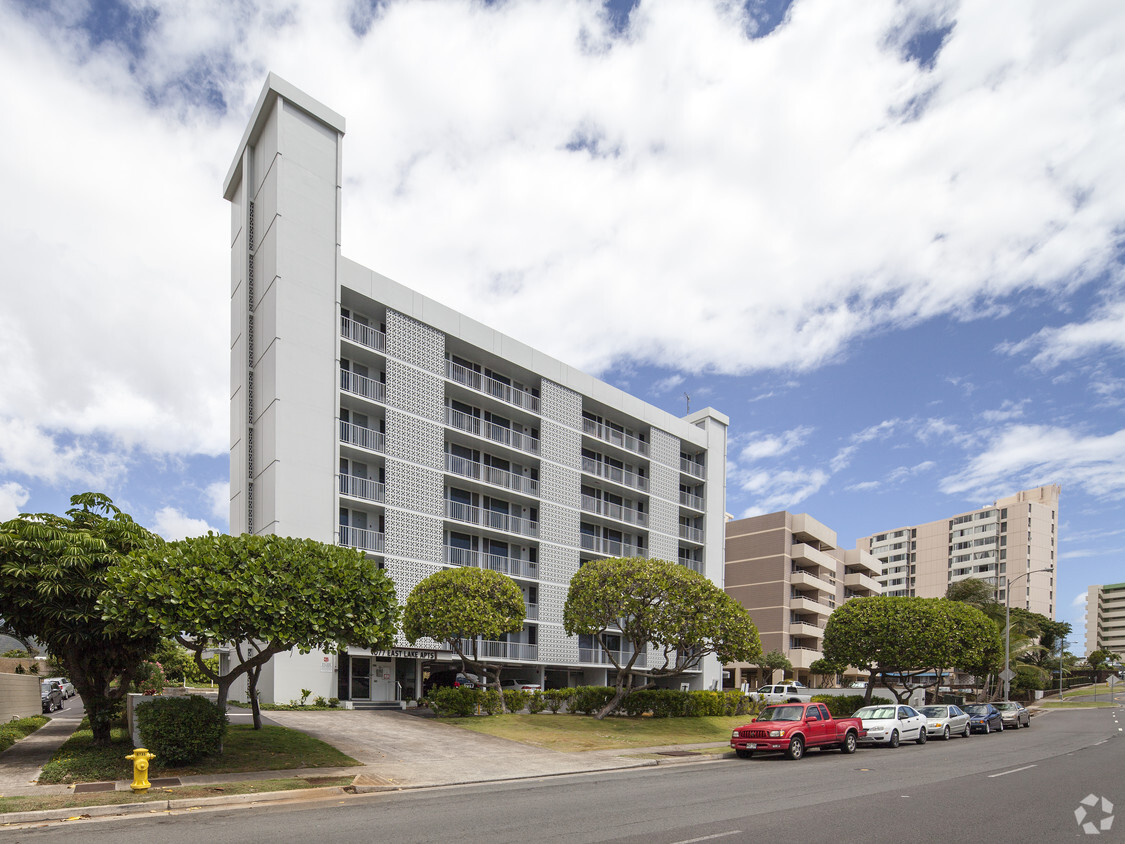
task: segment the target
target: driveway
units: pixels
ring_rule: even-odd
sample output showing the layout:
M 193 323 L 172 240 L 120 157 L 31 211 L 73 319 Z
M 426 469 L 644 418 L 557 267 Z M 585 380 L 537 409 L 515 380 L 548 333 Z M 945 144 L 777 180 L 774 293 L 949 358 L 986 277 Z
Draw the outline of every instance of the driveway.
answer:
M 390 785 L 419 786 L 455 784 L 637 767 L 653 762 L 601 754 L 565 753 L 537 748 L 501 738 L 481 734 L 395 711 L 353 710 L 304 712 L 270 711 L 270 718 L 278 724 L 305 732 L 336 747 L 367 766 L 366 776 Z

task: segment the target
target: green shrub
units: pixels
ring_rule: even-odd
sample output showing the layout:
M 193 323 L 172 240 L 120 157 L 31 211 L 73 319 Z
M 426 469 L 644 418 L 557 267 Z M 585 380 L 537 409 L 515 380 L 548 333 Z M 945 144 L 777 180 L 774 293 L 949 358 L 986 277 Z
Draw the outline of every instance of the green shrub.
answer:
M 161 697 L 139 704 L 136 708 L 138 730 L 145 747 L 155 754 L 162 768 L 193 762 L 206 756 L 221 752 L 223 738 L 227 725 L 227 718 L 208 698 L 192 695 L 184 697 Z
M 514 713 L 520 712 L 527 707 L 531 698 L 531 693 L 523 690 L 506 690 L 504 693 L 504 702 L 509 712 Z
M 826 695 L 814 695 L 810 701 L 825 704 L 834 718 L 849 717 L 857 710 L 865 705 L 864 695 L 848 695 L 844 696 Z M 869 705 L 884 705 L 893 702 L 888 699 L 881 697 L 873 697 Z
M 51 720 L 41 714 L 20 719 L 13 719 L 6 723 L 0 724 L 0 752 L 5 750 L 19 740 L 32 733 Z
M 543 692 L 539 691 L 534 691 L 529 694 L 529 698 L 526 706 L 529 714 L 539 714 L 547 707 L 548 703 L 547 699 Z
M 133 687 L 143 695 L 157 695 L 162 693 L 167 681 L 161 663 L 154 661 L 147 661 L 141 665 L 133 679 Z
M 473 690 L 477 693 L 481 709 L 488 715 L 495 715 L 501 713 L 501 693 L 494 689 L 487 689 L 481 690 Z
M 476 714 L 479 701 L 477 690 L 460 687 L 434 687 L 429 693 L 427 697 L 430 707 L 438 717 L 466 717 Z
M 565 707 L 569 708 L 574 698 L 576 690 L 573 688 L 569 688 L 551 689 L 544 692 L 544 696 L 547 706 L 553 714 L 557 714 Z
M 601 710 L 612 698 L 616 691 L 613 687 L 597 686 L 583 686 L 573 689 L 574 695 L 567 708 L 572 712 L 589 715 Z

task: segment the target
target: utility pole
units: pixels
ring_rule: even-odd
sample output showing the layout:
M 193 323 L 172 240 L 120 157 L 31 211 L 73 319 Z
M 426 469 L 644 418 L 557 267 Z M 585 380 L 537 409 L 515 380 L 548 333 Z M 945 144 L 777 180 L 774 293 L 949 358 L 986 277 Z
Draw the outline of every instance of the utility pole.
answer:
M 685 415 L 690 414 L 690 395 L 685 391 L 682 395 L 685 400 L 686 406 Z

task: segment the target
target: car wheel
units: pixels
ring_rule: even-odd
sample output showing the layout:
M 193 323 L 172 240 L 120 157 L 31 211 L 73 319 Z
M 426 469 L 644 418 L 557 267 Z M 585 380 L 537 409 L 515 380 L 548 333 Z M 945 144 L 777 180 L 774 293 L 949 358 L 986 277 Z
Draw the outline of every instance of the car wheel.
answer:
M 804 754 L 804 740 L 799 736 L 794 736 L 791 740 L 787 750 L 787 757 L 792 760 L 799 760 Z
M 740 758 L 745 759 L 750 759 L 753 755 L 753 751 L 747 749 L 741 748 L 736 748 L 736 755 Z
M 892 732 L 891 737 L 889 741 L 889 746 L 893 748 L 897 748 L 899 746 L 900 740 L 899 734 L 897 730 Z
M 990 734 L 990 722 L 986 721 L 983 724 L 983 728 L 982 732 L 985 734 Z
M 1020 722 L 1018 716 L 1015 721 L 1014 726 L 1013 728 L 1018 730 L 1021 727 Z
M 845 737 L 844 741 L 840 747 L 841 752 L 846 755 L 855 753 L 857 748 L 857 735 L 853 732 L 848 732 Z
M 950 738 L 950 730 L 948 726 L 946 726 L 943 731 L 942 738 L 943 741 L 948 741 Z
M 999 727 L 1000 732 L 1004 731 L 1004 724 L 1002 720 L 1001 721 Z
M 961 735 L 966 738 L 970 737 L 972 733 L 970 723 L 967 722 Z
M 924 745 L 928 739 L 928 732 L 926 726 L 919 727 L 919 734 L 916 743 L 920 745 Z
M 1030 716 L 1028 716 L 1027 722 L 1025 726 L 1028 728 L 1032 727 L 1031 726 L 1030 720 Z

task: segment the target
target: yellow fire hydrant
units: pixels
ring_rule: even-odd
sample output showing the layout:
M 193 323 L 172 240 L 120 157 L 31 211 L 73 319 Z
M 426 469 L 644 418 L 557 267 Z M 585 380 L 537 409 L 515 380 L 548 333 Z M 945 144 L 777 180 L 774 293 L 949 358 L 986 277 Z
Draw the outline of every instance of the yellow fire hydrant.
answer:
M 146 748 L 135 748 L 133 754 L 127 755 L 126 759 L 133 761 L 134 765 L 134 780 L 130 789 L 135 793 L 145 793 L 151 786 L 148 778 L 149 760 L 155 758 L 155 754 L 150 753 Z

